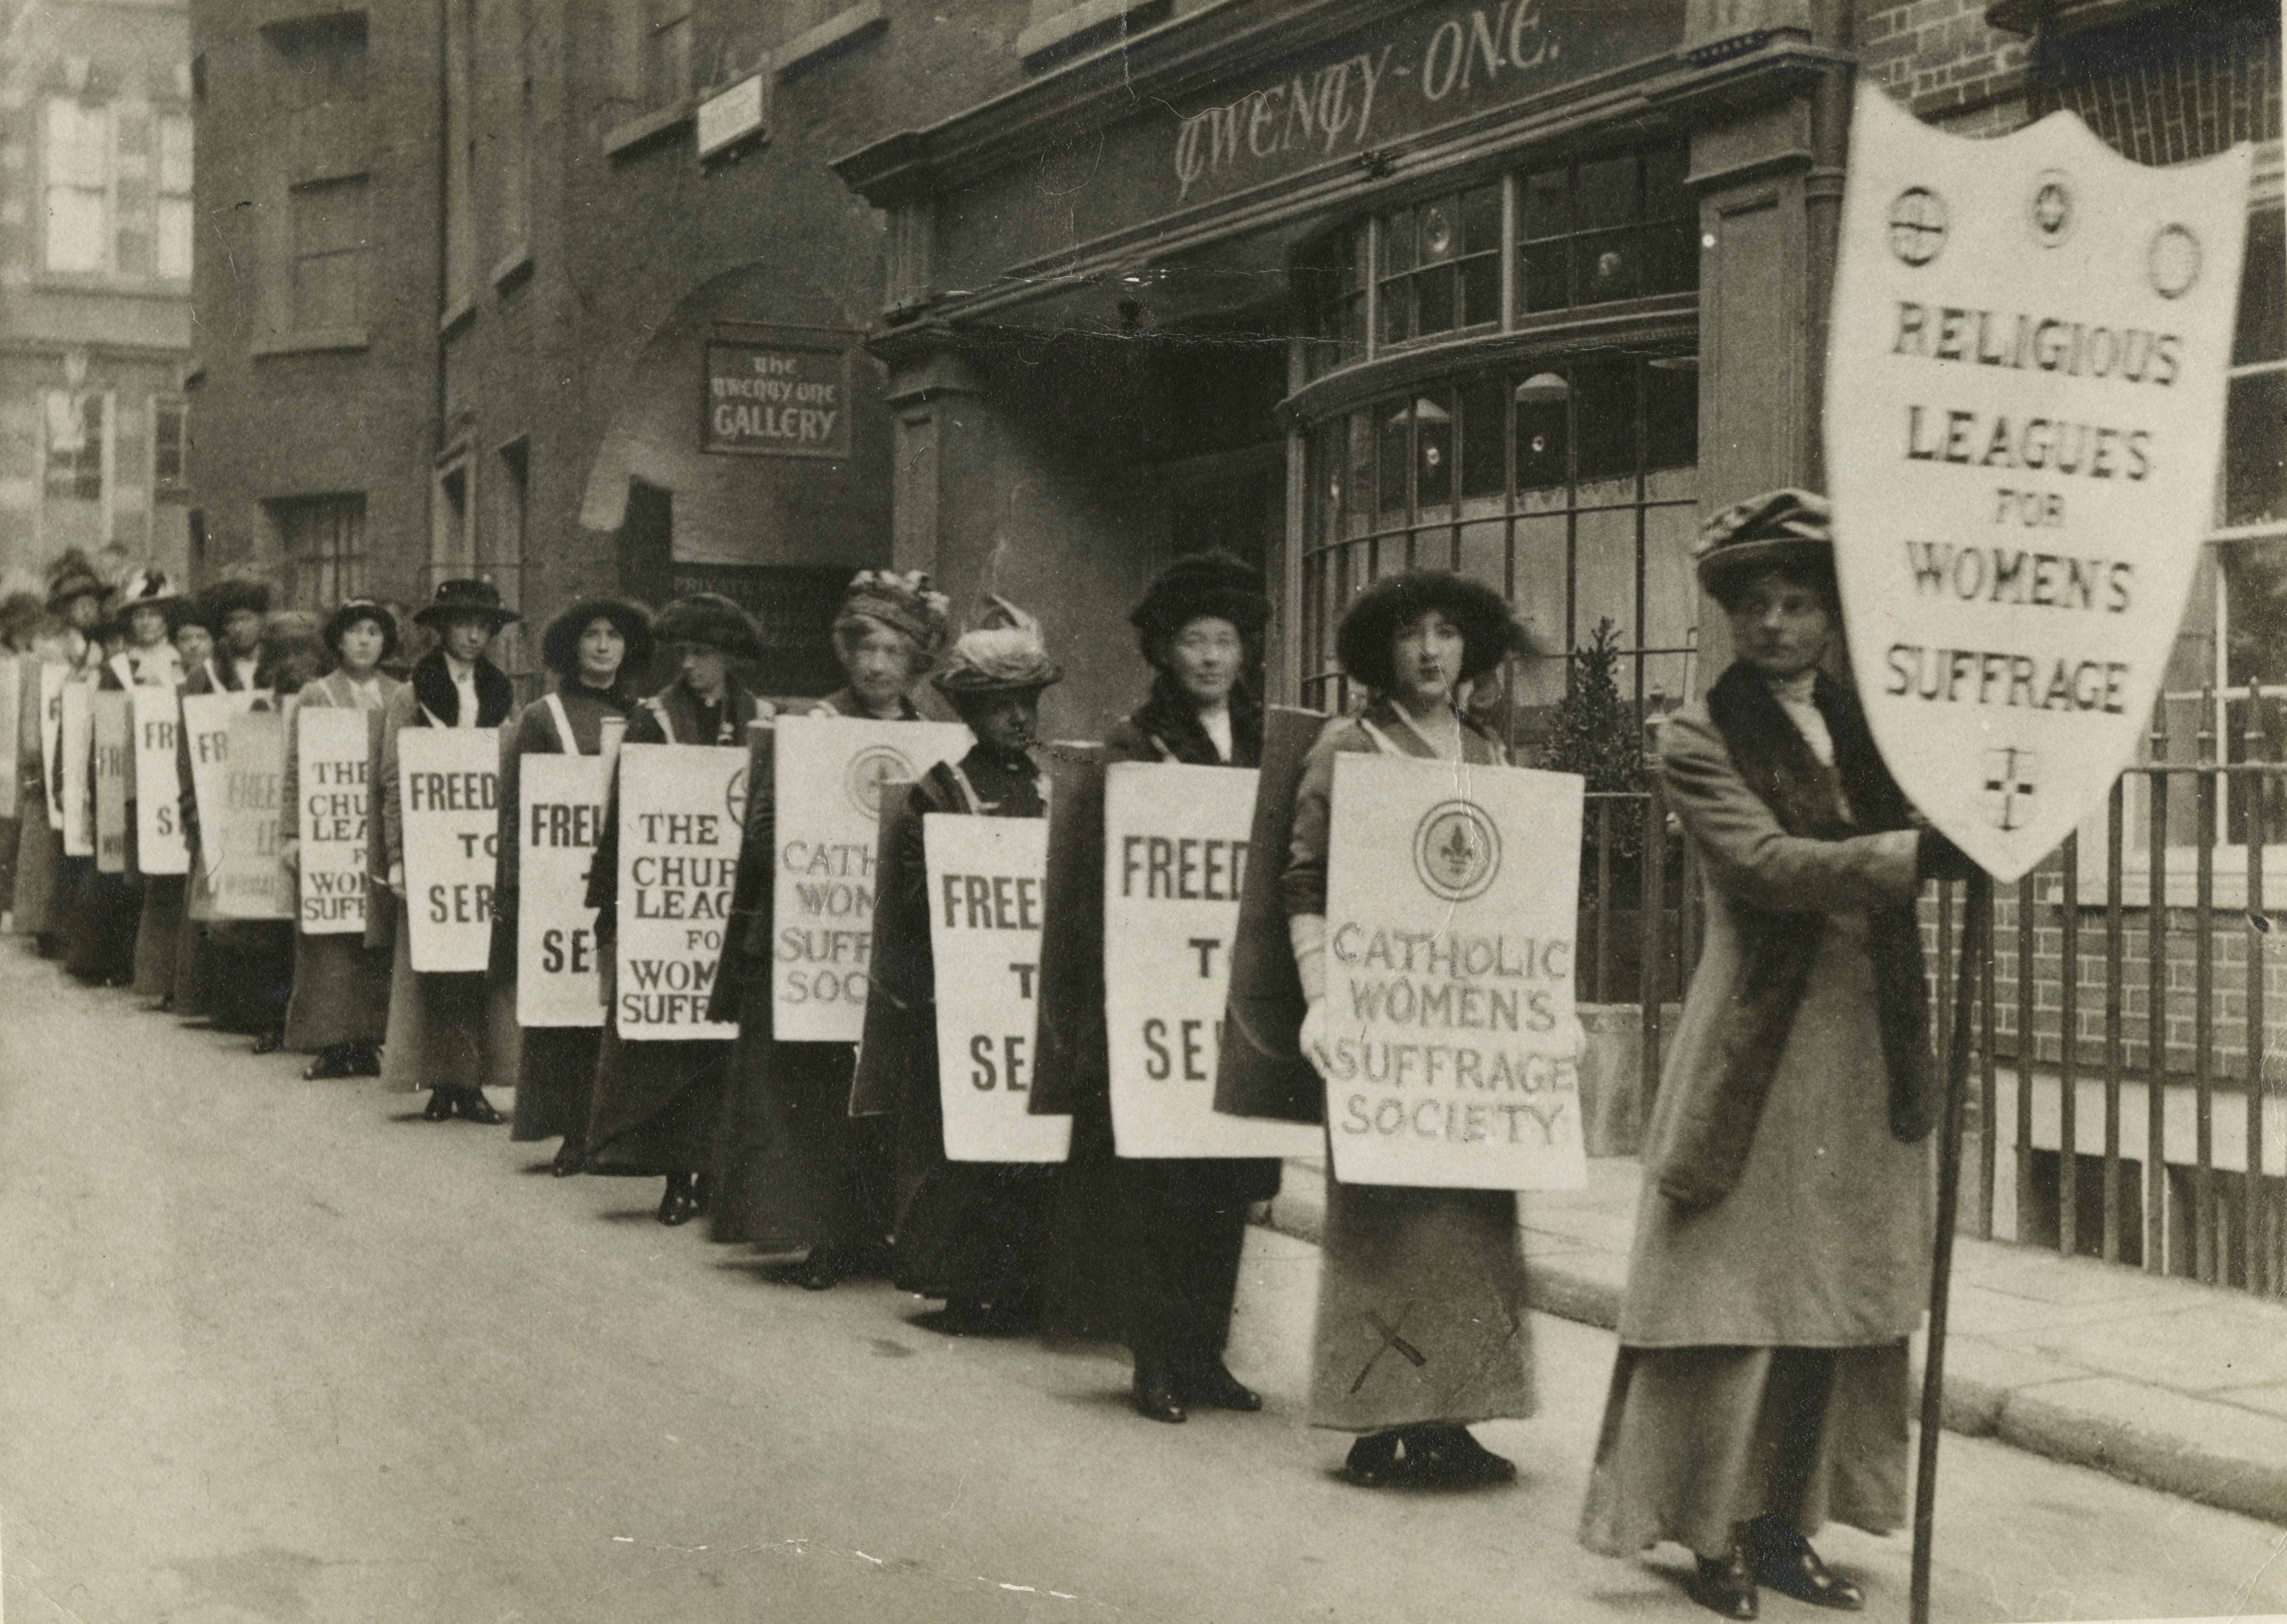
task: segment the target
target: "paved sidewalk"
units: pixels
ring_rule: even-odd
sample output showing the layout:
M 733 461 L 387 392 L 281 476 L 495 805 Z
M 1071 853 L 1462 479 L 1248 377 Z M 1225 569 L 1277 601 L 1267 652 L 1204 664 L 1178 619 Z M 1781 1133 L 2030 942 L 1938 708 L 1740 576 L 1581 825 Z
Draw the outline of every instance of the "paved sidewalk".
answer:
M 1960 1237 L 1956 1243 L 1944 1422 L 1948 1430 L 1981 1436 L 2216 1506 L 2287 1525 L 2287 1306 L 2233 1291 L 2022 1246 Z M 1586 1191 L 1524 1196 L 1523 1222 L 1532 1307 L 1610 1330 L 1616 1325 L 1642 1174 L 1633 1158 L 1592 1161 Z M 1269 1207 L 1270 1227 L 1315 1243 L 1323 1230 L 1323 1163 L 1289 1161 L 1281 1194 Z

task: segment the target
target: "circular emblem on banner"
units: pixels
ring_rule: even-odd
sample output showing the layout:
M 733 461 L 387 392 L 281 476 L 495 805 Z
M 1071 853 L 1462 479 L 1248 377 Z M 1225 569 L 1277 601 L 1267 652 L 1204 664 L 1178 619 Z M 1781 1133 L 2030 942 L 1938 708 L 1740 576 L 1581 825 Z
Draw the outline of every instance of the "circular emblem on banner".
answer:
M 2071 177 L 2061 169 L 2045 169 L 2036 177 L 2027 207 L 2028 224 L 2035 240 L 2046 248 L 2059 248 L 2070 239 L 2077 225 L 2077 191 Z
M 869 819 L 878 819 L 884 786 L 890 782 L 914 779 L 917 776 L 910 761 L 898 750 L 884 745 L 866 747 L 852 757 L 845 772 L 844 789 L 851 805 Z
M 726 809 L 731 818 L 733 828 L 743 831 L 748 795 L 748 769 L 742 766 L 726 784 Z
M 1491 817 L 1478 806 L 1464 800 L 1450 800 L 1434 806 L 1421 817 L 1413 841 L 1413 860 L 1420 879 L 1433 894 L 1450 902 L 1467 902 L 1484 893 L 1497 875 L 1500 865 L 1500 837 Z
M 1922 186 L 1909 187 L 1894 201 L 1887 217 L 1888 242 L 1894 255 L 1907 265 L 1919 267 L 1935 259 L 1944 245 L 1949 227 L 1949 214 L 1943 201 L 1935 193 Z
M 2148 250 L 2148 272 L 2152 287 L 2164 298 L 2174 299 L 2181 297 L 2198 283 L 2203 269 L 2203 253 L 2197 235 L 2181 224 L 2171 224 L 2156 233 Z

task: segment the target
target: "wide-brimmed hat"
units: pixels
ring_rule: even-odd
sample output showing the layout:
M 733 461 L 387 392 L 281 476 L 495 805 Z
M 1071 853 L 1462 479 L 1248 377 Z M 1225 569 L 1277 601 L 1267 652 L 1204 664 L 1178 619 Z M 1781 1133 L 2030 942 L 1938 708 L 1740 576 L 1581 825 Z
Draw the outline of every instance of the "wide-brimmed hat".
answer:
M 832 624 L 837 633 L 846 625 L 860 619 L 877 622 L 907 637 L 923 661 L 933 660 L 945 646 L 950 627 L 951 600 L 931 588 L 928 574 L 920 572 L 863 571 L 851 580 Z
M 621 669 L 630 672 L 649 661 L 654 648 L 653 619 L 646 607 L 627 598 L 601 595 L 579 598 L 550 622 L 542 635 L 541 654 L 543 666 L 563 676 L 571 677 L 578 668 L 578 644 L 588 626 L 599 618 L 615 626 L 627 644 Z
M 112 588 L 83 552 L 74 548 L 60 556 L 49 568 L 46 606 L 51 613 L 60 613 L 73 598 L 92 595 L 99 600 L 107 598 Z
M 715 648 L 738 659 L 756 659 L 762 654 L 760 639 L 750 616 L 734 601 L 721 594 L 700 592 L 670 601 L 661 612 L 652 630 L 660 643 L 690 643 Z
M 327 646 L 321 636 L 321 623 L 313 611 L 285 610 L 266 615 L 257 649 L 255 675 L 256 686 L 298 690 L 302 683 L 322 674 L 328 665 Z M 281 669 L 291 662 L 300 662 L 304 669 L 287 675 L 281 682 Z
M 1462 631 L 1464 644 L 1460 681 L 1469 681 L 1495 668 L 1511 654 L 1524 651 L 1525 639 L 1507 600 L 1491 587 L 1468 577 L 1440 570 L 1414 570 L 1381 578 L 1357 594 L 1344 614 L 1336 633 L 1336 657 L 1346 674 L 1375 692 L 1387 692 L 1396 684 L 1391 650 L 1398 628 L 1432 610 L 1444 613 Z
M 1159 574 L 1128 618 L 1140 635 L 1147 658 L 1156 643 L 1174 638 L 1191 621 L 1207 617 L 1227 620 L 1246 638 L 1258 635 L 1270 619 L 1271 606 L 1262 572 L 1228 551 L 1215 549 L 1178 557 Z
M 495 632 L 523 617 L 503 605 L 497 587 L 491 582 L 476 579 L 450 579 L 438 581 L 431 602 L 415 614 L 415 623 L 441 631 L 451 619 L 466 616 L 479 616 L 487 619 Z
M 1709 518 L 1702 526 L 1693 556 L 1700 586 L 1724 604 L 1752 575 L 1773 569 L 1801 571 L 1832 578 L 1832 507 L 1824 496 L 1800 488 L 1782 488 L 1736 503 Z
M 246 611 L 267 615 L 273 596 L 268 583 L 252 576 L 228 575 L 210 583 L 197 593 L 194 608 L 187 617 L 218 635 L 232 613 Z
M 170 635 L 187 606 L 183 594 L 163 570 L 150 566 L 131 572 L 112 600 L 109 626 L 124 631 L 134 611 L 148 607 L 162 611 Z
M 0 643 L 13 644 L 17 639 L 37 627 L 49 613 L 37 593 L 20 590 L 10 593 L 0 600 Z
M 367 620 L 377 624 L 383 630 L 384 646 L 379 659 L 386 661 L 397 653 L 402 637 L 395 615 L 385 605 L 373 599 L 360 597 L 344 600 L 325 622 L 320 635 L 324 645 L 338 656 L 342 635 L 359 621 Z
M 932 685 L 953 699 L 993 692 L 1041 690 L 1061 680 L 1063 671 L 1047 654 L 1037 619 L 1003 598 L 991 595 L 987 611 L 977 627 L 964 634 L 952 647 L 944 668 L 931 678 Z

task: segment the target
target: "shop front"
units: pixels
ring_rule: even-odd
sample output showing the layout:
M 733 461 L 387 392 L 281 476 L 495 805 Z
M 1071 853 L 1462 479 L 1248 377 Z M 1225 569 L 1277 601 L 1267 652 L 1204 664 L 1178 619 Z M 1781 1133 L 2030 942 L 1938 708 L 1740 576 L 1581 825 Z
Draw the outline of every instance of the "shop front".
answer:
M 930 128 L 883 139 L 835 166 L 890 222 L 890 305 L 870 343 L 890 367 L 897 562 L 934 571 L 960 600 L 993 589 L 1034 605 L 1073 659 L 1061 727 L 1093 731 L 1133 702 L 1136 675 L 1117 615 L 1169 556 L 1223 545 L 1260 559 L 1280 602 L 1265 677 L 1273 698 L 1333 708 L 1345 701 L 1331 633 L 1349 596 L 1382 572 L 1428 564 L 1469 572 L 1510 596 L 1535 645 L 1506 675 L 1507 725 L 1523 744 L 1565 690 L 1569 659 L 1602 636 L 1617 646 L 1623 694 L 1650 708 L 1678 702 L 1697 683 L 1698 609 L 1687 556 L 1702 506 L 1817 475 L 1814 406 L 1849 78 L 1839 5 L 1800 0 L 1489 0 L 1390 7 L 1350 4 L 1205 8 Z

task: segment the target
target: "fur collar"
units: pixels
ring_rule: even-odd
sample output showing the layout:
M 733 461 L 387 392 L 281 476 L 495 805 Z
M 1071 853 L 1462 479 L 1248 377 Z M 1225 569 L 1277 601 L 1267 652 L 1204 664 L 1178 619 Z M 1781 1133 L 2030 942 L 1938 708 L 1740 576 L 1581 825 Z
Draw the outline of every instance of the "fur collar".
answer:
M 1176 761 L 1188 764 L 1254 766 L 1260 762 L 1262 729 L 1262 712 L 1243 684 L 1235 685 L 1229 698 L 1233 753 L 1230 763 L 1224 763 L 1199 718 L 1196 709 L 1170 676 L 1162 672 L 1155 678 L 1150 698 L 1129 716 L 1130 724 Z
M 1747 784 L 1791 834 L 1826 840 L 1911 826 L 1907 802 L 1881 759 L 1856 694 L 1823 671 L 1817 673 L 1812 698 L 1826 722 L 1835 752 L 1832 768 L 1819 761 L 1761 674 L 1740 661 L 1729 668 L 1707 693 L 1708 711 Z
M 441 726 L 459 726 L 459 692 L 452 679 L 442 650 L 433 650 L 415 663 L 409 676 L 418 711 Z M 472 670 L 479 709 L 476 725 L 480 728 L 497 727 L 506 721 L 514 705 L 514 690 L 508 677 L 487 659 L 480 657 Z

